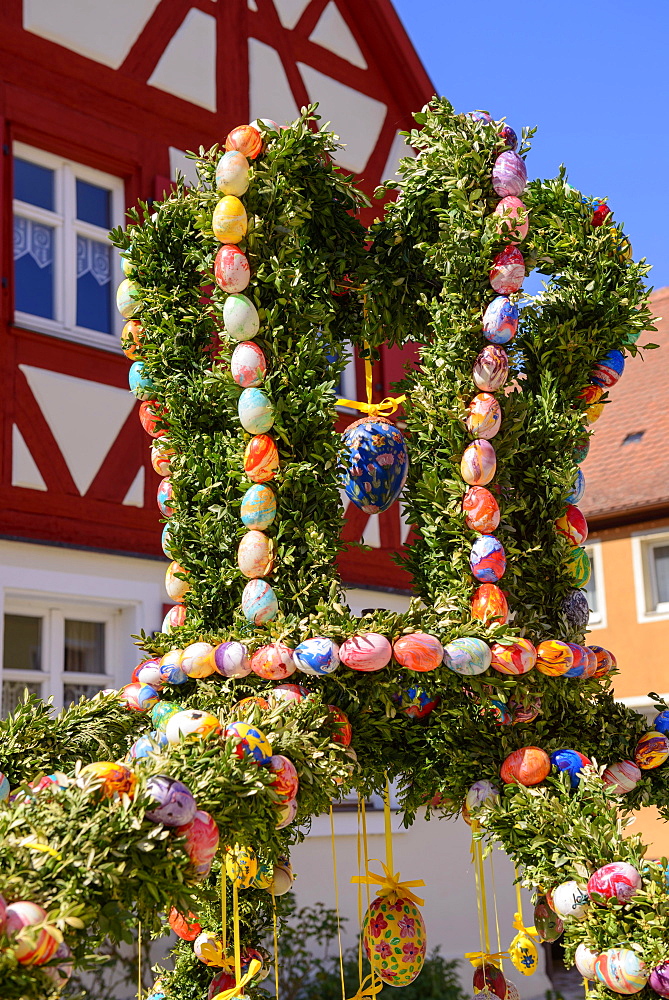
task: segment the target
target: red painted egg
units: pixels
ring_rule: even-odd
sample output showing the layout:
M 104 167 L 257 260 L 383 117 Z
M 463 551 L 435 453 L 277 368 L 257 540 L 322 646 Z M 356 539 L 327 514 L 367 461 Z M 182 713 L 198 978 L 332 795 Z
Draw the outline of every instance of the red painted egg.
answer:
M 485 583 L 476 589 L 472 598 L 471 610 L 472 618 L 484 621 L 497 621 L 503 624 L 507 624 L 509 611 L 507 600 L 501 589 L 494 584 Z
M 559 533 L 563 535 L 573 545 L 582 545 L 586 540 L 588 536 L 588 528 L 586 518 L 578 507 L 573 504 L 568 504 L 565 512 L 561 517 L 556 520 L 555 525 Z
M 202 931 L 202 927 L 197 921 L 194 914 L 190 910 L 186 918 L 174 907 L 172 907 L 169 914 L 168 921 L 171 928 L 177 936 L 186 941 L 193 941 Z
M 587 892 L 596 903 L 615 898 L 619 903 L 627 903 L 634 897 L 641 887 L 642 882 L 640 874 L 634 866 L 626 862 L 619 861 L 604 865 L 591 876 L 587 884 Z
M 299 789 L 299 779 L 297 771 L 293 763 L 289 759 L 282 755 L 273 755 L 269 759 L 266 765 L 268 769 L 273 775 L 272 787 L 276 793 L 280 796 L 281 800 L 285 802 L 295 798 Z
M 522 253 L 515 246 L 509 245 L 495 256 L 489 275 L 490 284 L 494 290 L 500 294 L 509 295 L 519 290 L 522 286 L 525 276 L 525 265 Z
M 227 151 L 235 150 L 239 152 L 248 159 L 255 159 L 261 153 L 263 146 L 263 141 L 260 133 L 257 129 L 250 125 L 240 125 L 231 130 L 226 137 L 225 146 Z
M 508 755 L 501 767 L 500 774 L 503 781 L 507 784 L 517 783 L 529 787 L 540 784 L 549 775 L 551 768 L 551 761 L 547 753 L 538 747 L 528 746 L 517 750 Z
M 482 534 L 492 534 L 500 523 L 500 512 L 498 504 L 491 492 L 482 486 L 471 486 L 464 495 L 462 503 L 462 508 L 465 513 L 465 522 L 467 527 Z
M 593 645 L 588 648 L 594 653 L 596 660 L 596 668 L 592 676 L 599 678 L 604 676 L 616 668 L 617 662 L 614 654 L 602 647 L 597 645 Z
M 506 1000 L 507 994 L 507 983 L 503 973 L 498 967 L 489 962 L 487 962 L 475 968 L 473 975 L 473 987 L 476 993 L 485 991 L 496 996 L 501 1000 Z
M 279 466 L 279 459 L 277 447 L 273 439 L 268 434 L 257 434 L 249 442 L 244 453 L 244 469 L 246 474 L 251 481 L 257 483 L 262 483 L 274 478 Z
M 333 727 L 333 733 L 331 737 L 332 742 L 346 747 L 350 745 L 352 738 L 352 726 L 346 714 L 336 706 L 328 705 L 328 709 L 330 714 Z
M 248 286 L 250 279 L 250 266 L 244 253 L 234 244 L 224 244 L 217 252 L 214 265 L 214 271 L 216 282 L 221 289 L 230 294 L 242 292 Z
M 159 429 L 157 425 L 165 423 L 167 416 L 167 410 L 154 400 L 145 400 L 140 403 L 139 412 L 139 417 L 141 425 L 146 432 L 153 438 L 158 438 L 163 436 L 167 433 L 167 429 Z

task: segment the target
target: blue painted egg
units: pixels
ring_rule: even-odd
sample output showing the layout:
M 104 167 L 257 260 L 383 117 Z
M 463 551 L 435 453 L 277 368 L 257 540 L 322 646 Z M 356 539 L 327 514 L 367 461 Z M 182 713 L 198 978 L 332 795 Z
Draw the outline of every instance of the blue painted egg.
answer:
M 273 619 L 278 612 L 278 602 L 273 588 L 262 579 L 252 579 L 246 584 L 242 596 L 242 610 L 245 617 L 251 624 L 260 625 Z
M 243 427 L 249 434 L 259 434 L 267 432 L 274 425 L 274 406 L 266 394 L 260 389 L 252 387 L 243 390 L 238 400 L 238 416 Z
M 577 504 L 582 498 L 584 494 L 586 485 L 585 481 L 585 477 L 581 469 L 579 468 L 576 473 L 573 486 L 566 498 L 567 502 L 573 504 Z
M 265 530 L 275 519 L 277 507 L 275 495 L 271 488 L 264 484 L 254 484 L 246 492 L 242 498 L 240 516 L 244 525 L 250 529 L 259 530 Z
M 519 311 L 517 305 L 513 304 L 507 296 L 499 295 L 487 306 L 483 318 L 483 332 L 487 341 L 496 344 L 504 344 L 512 340 L 517 331 Z
M 483 640 L 472 637 L 462 637 L 454 640 L 444 646 L 443 662 L 448 668 L 461 675 L 475 675 L 483 673 L 490 667 L 492 660 L 492 654 L 490 648 Z
M 594 653 L 588 648 L 578 644 L 568 642 L 567 644 L 571 650 L 573 655 L 573 666 L 561 676 L 572 678 L 582 678 L 586 679 L 594 674 L 596 667 L 596 658 Z
M 507 148 L 515 151 L 518 144 L 518 138 L 516 132 L 511 126 L 504 124 L 500 130 L 499 135 L 504 141 Z
M 437 695 L 431 696 L 419 688 L 411 687 L 405 691 L 393 695 L 393 701 L 397 704 L 399 709 L 412 719 L 420 719 L 425 717 L 430 714 L 439 703 L 441 698 Z
M 624 355 L 618 350 L 611 350 L 602 358 L 596 363 L 591 374 L 591 382 L 603 388 L 609 388 L 616 384 L 623 373 L 625 365 Z
M 653 729 L 665 735 L 669 735 L 669 710 L 665 710 L 656 716 L 653 723 Z
M 481 121 L 487 123 L 492 122 L 492 118 L 487 112 L 478 110 L 471 112 L 465 114 L 465 117 L 475 121 Z
M 585 766 L 591 765 L 592 762 L 585 756 L 579 752 L 571 749 L 561 749 L 552 753 L 550 757 L 552 765 L 561 771 L 567 772 L 570 777 L 571 788 L 577 788 L 580 782 L 580 773 Z
M 140 737 L 130 748 L 129 756 L 135 759 L 144 759 L 154 754 L 158 754 L 163 747 L 167 746 L 168 742 L 164 733 L 154 730 L 148 736 Z
M 330 639 L 323 637 L 314 637 L 304 641 L 295 648 L 293 655 L 293 659 L 297 669 L 306 674 L 317 675 L 331 674 L 339 666 L 339 646 Z
M 172 549 L 172 542 L 169 528 L 169 524 L 165 524 L 162 532 L 161 541 L 161 546 L 164 553 L 168 558 L 173 558 Z
M 470 554 L 470 565 L 472 573 L 477 580 L 486 583 L 495 583 L 499 581 L 506 571 L 506 560 L 504 548 L 497 538 L 492 535 L 481 535 L 472 546 Z
M 157 388 L 145 371 L 144 363 L 140 361 L 136 361 L 131 366 L 129 372 L 129 386 L 132 393 L 139 399 L 145 401 L 153 399 L 157 392 Z
M 343 486 L 347 495 L 357 507 L 366 513 L 373 514 L 388 510 L 401 494 L 407 477 L 409 461 L 405 442 L 401 431 L 393 424 L 381 417 L 364 418 L 353 423 L 343 433 L 344 454 L 343 459 Z
M 10 792 L 10 785 L 8 780 L 4 773 L 0 772 L 0 802 L 7 800 L 9 796 Z

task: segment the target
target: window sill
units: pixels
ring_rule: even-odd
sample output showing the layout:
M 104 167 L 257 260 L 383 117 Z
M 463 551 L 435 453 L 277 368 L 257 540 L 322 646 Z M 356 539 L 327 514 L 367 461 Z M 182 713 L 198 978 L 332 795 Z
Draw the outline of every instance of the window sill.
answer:
M 122 354 L 119 340 L 115 334 L 106 334 L 77 327 L 71 328 L 51 320 L 45 319 L 16 311 L 13 325 L 14 329 L 35 332 L 76 343 L 100 349 L 117 354 Z

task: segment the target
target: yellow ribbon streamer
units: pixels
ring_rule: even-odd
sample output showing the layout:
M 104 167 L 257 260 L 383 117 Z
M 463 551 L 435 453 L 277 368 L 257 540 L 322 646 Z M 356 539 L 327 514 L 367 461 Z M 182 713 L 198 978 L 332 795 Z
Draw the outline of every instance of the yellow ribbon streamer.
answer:
M 386 865 L 391 872 L 394 869 L 393 856 L 392 831 L 390 801 L 390 785 L 386 776 L 385 792 L 384 795 L 384 826 L 386 859 Z
M 330 818 L 332 855 L 333 861 L 333 875 L 335 895 L 335 902 L 337 926 L 339 957 L 339 962 L 342 996 L 342 1000 L 346 1000 L 346 993 L 344 973 L 343 952 L 341 933 L 338 884 L 335 834 L 334 819 L 332 803 L 330 802 L 329 812 Z
M 380 886 L 376 895 L 382 898 L 388 897 L 393 903 L 399 898 L 407 898 L 417 905 L 424 905 L 424 900 L 409 890 L 415 887 L 425 886 L 425 880 L 399 881 L 400 873 L 394 873 L 384 864 L 377 859 L 370 859 L 380 864 L 384 874 L 379 874 L 367 869 L 365 876 L 353 876 L 350 882 Z
M 138 921 L 138 979 L 137 1000 L 141 1000 L 142 996 L 142 929 L 142 925 L 141 921 Z
M 366 1000 L 366 998 L 375 998 L 378 993 L 383 989 L 384 983 L 381 981 L 376 981 L 372 972 L 361 981 L 358 991 L 348 1000 Z
M 62 860 L 62 856 L 53 848 L 48 845 L 30 841 L 21 841 L 20 846 L 46 853 L 54 857 L 58 860 Z
M 227 878 L 224 857 L 221 860 L 221 904 L 222 946 L 224 955 L 227 951 Z
M 231 1000 L 241 995 L 244 987 L 252 980 L 262 967 L 262 963 L 255 959 L 250 962 L 249 968 L 245 975 L 239 979 L 235 986 L 229 989 L 215 995 L 211 1000 Z M 234 882 L 233 884 L 233 893 L 234 891 Z
M 504 958 L 509 957 L 507 952 L 500 951 L 495 953 L 490 953 L 481 951 L 465 953 L 464 958 L 469 961 L 474 968 L 478 968 L 487 964 L 494 964 Z
M 279 967 L 278 944 L 277 917 L 276 897 L 273 893 L 272 895 L 273 917 L 273 936 L 274 958 L 275 990 L 275 994 L 276 1000 L 279 1000 Z
M 494 872 L 494 866 L 493 851 L 491 851 L 489 855 L 489 860 L 490 876 L 492 889 L 494 913 L 498 953 L 501 953 L 501 939 L 496 891 Z M 500 968 L 503 973 L 503 963 L 500 958 Z
M 234 953 L 235 981 L 237 985 L 241 985 L 241 962 L 240 933 L 239 914 L 237 881 L 233 878 L 232 883 L 233 905 L 233 921 Z

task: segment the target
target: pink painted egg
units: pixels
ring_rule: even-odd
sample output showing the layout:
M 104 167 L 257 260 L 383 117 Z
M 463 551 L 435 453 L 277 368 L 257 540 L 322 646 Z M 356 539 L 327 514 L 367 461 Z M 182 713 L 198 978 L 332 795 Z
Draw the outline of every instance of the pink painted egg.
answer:
M 420 632 L 416 632 L 401 637 L 393 644 L 393 654 L 396 662 L 407 669 L 419 672 L 427 672 L 435 669 L 442 664 L 443 647 L 439 640 L 428 634 Z
M 501 426 L 502 413 L 500 405 L 496 398 L 491 393 L 483 392 L 476 395 L 468 404 L 465 424 L 470 434 L 475 438 L 490 439 L 497 434 Z
M 179 668 L 189 677 L 199 679 L 207 677 L 216 672 L 214 660 L 214 646 L 207 642 L 196 642 L 185 647 Z
M 250 268 L 245 254 L 235 245 L 229 244 L 221 247 L 218 251 L 215 259 L 214 270 L 215 278 L 218 285 L 223 291 L 230 293 L 238 293 L 244 291 L 250 282 Z
M 485 439 L 476 439 L 465 449 L 461 461 L 461 474 L 464 481 L 470 485 L 477 486 L 485 486 L 494 478 L 496 470 L 496 456 L 493 446 Z
M 270 574 L 274 567 L 274 542 L 263 532 L 252 528 L 243 536 L 239 544 L 237 559 L 239 568 L 243 575 L 250 579 L 264 577 Z
M 492 180 L 494 190 L 501 198 L 510 196 L 519 197 L 523 192 L 527 183 L 527 172 L 524 160 L 514 151 L 505 151 L 498 156 L 493 167 Z
M 486 622 L 498 622 L 505 625 L 508 620 L 509 610 L 506 598 L 501 589 L 494 584 L 484 583 L 473 594 L 471 608 L 472 618 Z
M 290 825 L 294 820 L 297 814 L 298 806 L 297 799 L 293 798 L 279 806 L 278 813 L 278 820 L 276 824 L 276 829 L 282 829 Z M 270 891 L 270 885 L 262 887 Z
M 609 765 L 604 771 L 602 775 L 602 779 L 605 785 L 611 787 L 614 792 L 619 795 L 626 794 L 634 789 L 641 778 L 642 771 L 632 760 L 624 760 Z
M 587 886 L 588 893 L 594 902 L 600 903 L 614 898 L 621 903 L 628 903 L 636 894 L 641 887 L 642 882 L 640 874 L 634 866 L 626 862 L 620 861 L 607 864 L 595 871 L 588 881 Z
M 663 998 L 669 998 L 669 961 L 665 961 L 656 966 L 652 969 L 649 980 L 649 985 L 653 991 Z
M 186 615 L 186 608 L 182 605 L 178 604 L 169 609 L 165 616 L 161 627 L 163 632 L 169 633 L 173 628 L 181 627 L 185 623 Z
M 485 534 L 478 537 L 472 546 L 469 558 L 471 571 L 475 579 L 483 583 L 496 583 L 501 579 L 506 570 L 506 558 L 504 548 L 497 538 L 492 535 Z
M 168 566 L 165 576 L 165 589 L 167 594 L 170 599 L 176 602 L 181 601 L 190 590 L 190 584 L 188 580 L 181 579 L 182 576 L 189 576 L 188 571 L 176 561 L 172 561 Z
M 217 825 L 211 815 L 205 811 L 198 810 L 192 820 L 187 824 L 175 828 L 175 833 L 179 836 L 186 838 L 184 848 L 191 862 L 197 867 L 205 866 L 213 861 L 219 844 L 219 833 Z
M 350 668 L 363 672 L 370 672 L 380 670 L 389 663 L 392 655 L 392 648 L 390 642 L 383 636 L 377 633 L 370 632 L 348 638 L 340 647 L 340 661 Z
M 225 147 L 227 151 L 235 150 L 241 153 L 248 159 L 254 159 L 261 153 L 263 146 L 263 142 L 262 137 L 259 131 L 251 125 L 240 125 L 231 130 L 226 137 Z
M 493 392 L 497 391 L 505 385 L 509 372 L 509 364 L 507 352 L 501 347 L 495 344 L 489 344 L 481 350 L 475 362 L 472 373 L 473 379 L 478 388 L 484 391 Z
M 300 703 L 303 699 L 309 695 L 308 689 L 301 685 L 289 683 L 276 685 L 269 694 L 269 699 L 272 704 L 295 704 Z
M 245 156 L 237 150 L 230 150 L 223 154 L 217 163 L 215 177 L 217 190 L 225 195 L 233 195 L 239 198 L 247 192 L 249 181 L 249 165 Z
M 293 658 L 294 650 L 282 642 L 275 642 L 261 647 L 252 655 L 250 663 L 252 671 L 262 678 L 269 680 L 283 680 L 294 673 L 297 669 Z
M 529 640 L 522 636 L 510 642 L 501 643 L 496 642 L 491 645 L 492 657 L 492 667 L 502 674 L 515 675 L 521 675 L 530 671 L 536 665 L 537 653 L 535 647 Z
M 568 643 L 560 640 L 543 640 L 536 648 L 537 658 L 536 667 L 539 672 L 547 676 L 557 677 L 567 673 L 573 667 L 574 655 Z
M 468 527 L 483 534 L 492 534 L 500 523 L 500 512 L 498 504 L 491 492 L 484 487 L 473 486 L 468 489 L 463 498 L 462 507 L 465 514 L 465 522 Z
M 565 513 L 555 521 L 555 525 L 559 533 L 566 537 L 570 544 L 575 546 L 584 544 L 588 536 L 588 528 L 586 518 L 578 507 L 573 504 L 568 504 Z
M 158 506 L 162 514 L 166 517 L 172 516 L 174 512 L 173 501 L 173 491 L 172 482 L 170 477 L 166 477 L 160 482 L 157 493 L 157 498 Z
M 499 252 L 494 258 L 489 275 L 490 284 L 495 291 L 502 295 L 508 295 L 518 291 L 522 286 L 525 276 L 525 265 L 523 256 L 516 246 L 508 245 L 505 249 Z
M 239 244 L 246 234 L 248 223 L 246 211 L 242 202 L 233 195 L 226 195 L 218 201 L 215 207 L 212 219 L 212 227 L 215 237 L 223 244 Z
M 508 196 L 501 199 L 493 213 L 500 218 L 497 224 L 498 232 L 513 242 L 522 242 L 528 234 L 527 208 L 521 200 L 514 196 Z M 517 222 L 519 214 L 525 221 Z
M 7 905 L 5 912 L 5 931 L 8 936 L 12 937 L 19 933 L 23 928 L 36 925 L 46 921 L 47 915 L 46 911 L 36 903 L 29 901 L 18 901 Z
M 267 368 L 265 356 L 259 346 L 252 341 L 244 341 L 237 344 L 233 352 L 230 364 L 233 378 L 236 383 L 244 388 L 255 387 L 263 382 Z
M 272 789 L 278 794 L 282 801 L 286 802 L 296 797 L 299 789 L 299 777 L 294 764 L 289 759 L 282 755 L 272 755 L 265 766 L 273 776 Z

